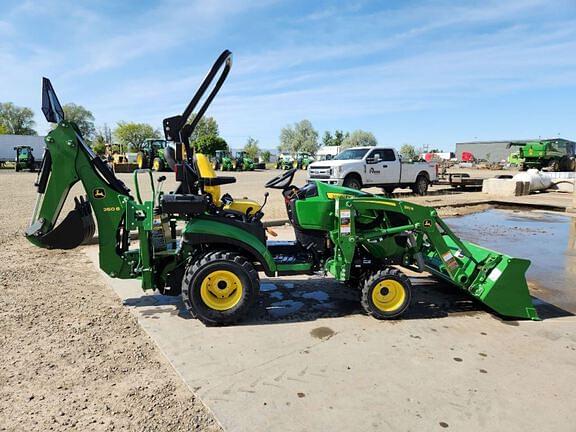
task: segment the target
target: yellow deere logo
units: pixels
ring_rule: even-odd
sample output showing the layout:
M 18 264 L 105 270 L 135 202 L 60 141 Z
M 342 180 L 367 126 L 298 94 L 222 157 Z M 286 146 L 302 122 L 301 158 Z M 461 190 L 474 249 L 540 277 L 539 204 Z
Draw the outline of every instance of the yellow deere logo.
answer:
M 106 194 L 105 189 L 101 188 L 96 188 L 94 189 L 93 190 L 93 197 L 96 199 L 101 199 L 105 198 Z

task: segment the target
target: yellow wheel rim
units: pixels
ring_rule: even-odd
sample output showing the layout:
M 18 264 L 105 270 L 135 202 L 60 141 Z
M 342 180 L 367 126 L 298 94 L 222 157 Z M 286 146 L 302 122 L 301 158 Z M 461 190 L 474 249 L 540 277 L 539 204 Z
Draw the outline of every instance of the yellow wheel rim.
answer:
M 160 161 L 156 159 L 155 161 L 154 159 L 153 166 L 153 170 L 158 171 L 160 170 Z
M 217 270 L 208 274 L 202 282 L 200 289 L 201 300 L 210 308 L 214 310 L 222 311 L 230 309 L 236 306 L 241 300 L 243 292 L 243 287 L 239 277 L 230 271 L 224 270 Z
M 372 301 L 375 307 L 381 311 L 386 312 L 392 312 L 401 308 L 405 301 L 406 297 L 406 292 L 404 286 L 397 281 L 390 279 L 379 282 L 372 291 Z
M 142 154 L 139 153 L 137 156 L 137 164 L 140 169 L 144 168 L 143 167 L 143 158 Z

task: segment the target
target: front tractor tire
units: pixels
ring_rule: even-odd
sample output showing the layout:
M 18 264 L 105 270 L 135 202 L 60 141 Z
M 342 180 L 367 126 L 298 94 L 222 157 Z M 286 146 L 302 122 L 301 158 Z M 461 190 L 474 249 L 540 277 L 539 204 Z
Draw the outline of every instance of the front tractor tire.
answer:
M 182 283 L 182 296 L 184 304 L 193 317 L 197 318 L 207 325 L 228 325 L 240 320 L 249 310 L 257 297 L 259 289 L 259 282 L 258 275 L 252 264 L 243 257 L 235 253 L 218 251 L 209 253 L 189 264 Z
M 159 158 L 155 158 L 152 165 L 152 170 L 156 172 L 160 172 L 164 170 L 164 165 L 163 161 Z
M 343 186 L 346 187 L 354 189 L 359 190 L 362 188 L 362 182 L 360 178 L 356 175 L 349 175 L 344 179 Z
M 366 313 L 380 320 L 397 318 L 410 306 L 411 300 L 411 283 L 407 276 L 395 268 L 386 268 L 386 269 L 375 271 L 369 277 L 365 279 L 361 295 L 361 304 Z

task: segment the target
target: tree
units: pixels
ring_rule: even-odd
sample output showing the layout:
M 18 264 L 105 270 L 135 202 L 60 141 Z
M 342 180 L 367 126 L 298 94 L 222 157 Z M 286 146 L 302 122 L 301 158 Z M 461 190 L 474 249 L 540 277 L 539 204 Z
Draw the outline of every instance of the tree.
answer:
M 401 147 L 399 152 L 403 159 L 408 160 L 412 160 L 417 158 L 418 154 L 414 146 L 409 144 L 403 144 Z
M 212 156 L 215 154 L 216 150 L 227 150 L 228 146 L 227 142 L 221 137 L 213 135 L 205 135 L 200 137 L 193 142 L 193 146 L 197 152 L 207 155 Z
M 313 127 L 309 120 L 303 120 L 291 126 L 290 124 L 281 130 L 280 139 L 280 143 L 279 150 L 291 153 L 302 152 L 307 152 L 312 154 L 316 153 L 318 146 L 318 132 Z
M 66 120 L 76 123 L 83 137 L 88 141 L 92 141 L 95 137 L 96 130 L 94 124 L 94 117 L 92 113 L 81 105 L 77 105 L 73 103 L 69 103 L 63 106 L 64 115 Z
M 8 128 L 7 128 L 1 124 L 0 125 L 0 135 L 4 134 L 8 134 L 9 133 Z
M 346 148 L 362 146 L 377 146 L 377 141 L 374 135 L 370 132 L 365 131 L 361 130 L 356 130 L 344 138 L 342 144 L 343 147 Z
M 251 137 L 249 137 L 243 149 L 246 153 L 248 157 L 254 160 L 257 158 L 260 153 L 260 149 L 258 145 L 258 140 L 255 139 Z
M 126 122 L 120 121 L 117 125 L 116 129 L 114 130 L 114 134 L 119 143 L 124 147 L 129 149 L 130 152 L 137 152 L 141 150 L 142 146 L 146 139 L 156 139 L 160 138 L 160 133 L 149 124 L 141 123 Z
M 263 162 L 268 163 L 270 162 L 272 156 L 270 151 L 266 150 L 264 151 L 263 151 L 261 155 L 262 157 Z
M 37 135 L 37 132 L 33 129 L 35 124 L 33 111 L 29 108 L 25 107 L 18 107 L 11 102 L 1 103 L 0 101 L 0 126 L 7 131 L 8 134 L 23 135 Z
M 329 131 L 325 131 L 325 132 L 322 139 L 322 145 L 325 146 L 333 146 L 334 144 L 334 139 Z
M 349 137 L 350 135 L 348 132 L 344 133 L 340 130 L 336 130 L 334 135 L 333 144 L 335 146 L 342 146 L 345 139 Z
M 191 143 L 200 138 L 206 136 L 212 136 L 219 137 L 219 129 L 218 125 L 216 121 L 213 117 L 207 117 L 203 116 L 198 123 L 195 128 L 190 138 Z M 190 119 L 189 124 L 195 118 L 195 114 L 193 114 Z
M 101 156 L 105 155 L 106 151 L 106 146 L 104 143 L 95 141 L 92 147 L 94 151 L 97 155 Z

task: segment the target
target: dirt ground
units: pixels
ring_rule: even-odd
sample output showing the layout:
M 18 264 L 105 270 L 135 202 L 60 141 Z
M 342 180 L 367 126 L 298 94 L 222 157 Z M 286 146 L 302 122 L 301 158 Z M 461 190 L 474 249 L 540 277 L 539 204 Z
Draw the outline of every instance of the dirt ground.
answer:
M 183 383 L 153 343 L 143 332 L 132 315 L 123 307 L 119 299 L 105 284 L 84 255 L 78 251 L 47 251 L 32 246 L 22 237 L 30 219 L 36 195 L 34 186 L 35 174 L 0 170 L 0 190 L 3 198 L 0 205 L 0 364 L 0 431 L 47 430 L 221 430 L 212 415 Z M 233 196 L 263 200 L 265 182 L 280 172 L 276 171 L 236 173 L 239 182 L 222 188 Z M 441 195 L 441 187 L 435 186 L 428 197 L 414 197 L 401 190 L 396 196 L 426 205 L 443 206 L 441 215 L 454 215 L 483 210 L 489 206 L 480 203 L 471 208 L 450 205 L 450 199 L 470 195 L 472 201 L 476 194 Z M 284 204 L 279 191 L 269 189 L 270 195 L 265 211 L 265 220 L 286 219 Z M 166 191 L 174 189 L 174 177 L 167 172 Z M 120 177 L 133 190 L 132 175 L 121 173 Z M 298 172 L 295 184 L 305 184 L 306 172 Z
M 102 281 L 85 255 L 77 251 L 49 251 L 34 247 L 26 241 L 22 234 L 29 221 L 34 200 L 33 174 L 0 171 L 0 192 L 4 198 L 0 204 L 0 363 L 0 431 L 88 430 L 105 431 L 117 430 L 160 431 L 221 430 L 212 415 L 182 381 L 146 334 L 142 331 L 133 315 L 123 307 L 118 297 Z

